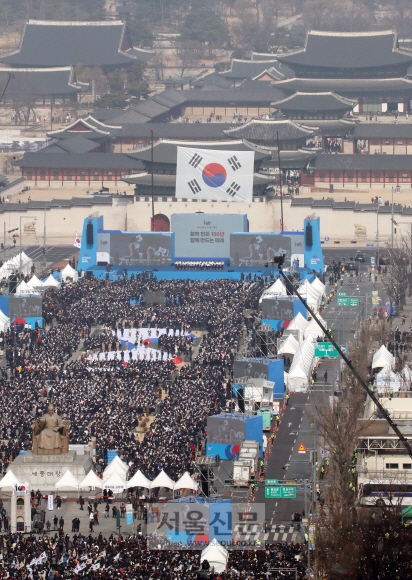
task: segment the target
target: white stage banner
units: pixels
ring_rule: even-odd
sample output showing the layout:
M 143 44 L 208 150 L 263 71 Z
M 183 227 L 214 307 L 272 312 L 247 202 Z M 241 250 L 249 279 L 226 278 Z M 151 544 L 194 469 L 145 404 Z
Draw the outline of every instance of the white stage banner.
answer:
M 176 197 L 180 198 L 245 202 L 252 202 L 253 193 L 254 151 L 228 151 L 204 149 L 197 149 L 182 147 L 178 147 L 177 160 Z

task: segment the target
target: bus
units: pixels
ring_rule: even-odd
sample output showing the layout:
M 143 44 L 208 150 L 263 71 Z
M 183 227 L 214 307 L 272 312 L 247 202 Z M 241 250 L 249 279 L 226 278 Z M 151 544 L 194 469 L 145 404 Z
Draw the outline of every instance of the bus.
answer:
M 375 506 L 379 507 L 390 506 L 405 506 L 412 505 L 412 483 L 407 483 L 394 480 L 380 480 L 382 481 L 360 484 L 359 487 L 359 494 L 360 504 L 364 506 Z

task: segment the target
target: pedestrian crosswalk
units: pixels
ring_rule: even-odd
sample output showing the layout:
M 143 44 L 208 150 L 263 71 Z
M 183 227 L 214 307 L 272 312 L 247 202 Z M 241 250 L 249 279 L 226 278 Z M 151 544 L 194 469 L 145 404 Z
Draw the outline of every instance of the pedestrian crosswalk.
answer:
M 288 525 L 272 525 L 270 529 L 265 533 L 265 543 L 279 543 L 284 542 L 288 543 L 295 542 L 301 542 L 301 534 L 294 526 Z

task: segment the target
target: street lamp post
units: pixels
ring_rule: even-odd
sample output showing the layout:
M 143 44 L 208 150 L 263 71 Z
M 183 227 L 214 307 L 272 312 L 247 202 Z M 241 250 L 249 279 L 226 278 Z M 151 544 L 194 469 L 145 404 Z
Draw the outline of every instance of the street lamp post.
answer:
M 20 275 L 22 272 L 22 229 L 21 225 L 22 223 L 22 219 L 32 219 L 36 221 L 37 221 L 37 217 L 35 216 L 20 216 L 20 245 L 19 243 L 20 247 Z

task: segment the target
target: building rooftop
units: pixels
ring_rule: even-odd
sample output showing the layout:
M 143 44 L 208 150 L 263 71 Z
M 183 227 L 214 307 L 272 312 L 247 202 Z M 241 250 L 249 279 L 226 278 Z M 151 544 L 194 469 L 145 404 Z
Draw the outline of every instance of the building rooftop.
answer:
M 7 83 L 7 89 L 2 99 L 12 99 L 18 96 L 21 100 L 22 96 L 30 97 L 37 96 L 64 95 L 72 93 L 79 93 L 86 85 L 84 83 L 78 84 L 75 80 L 72 66 L 66 66 L 55 68 L 6 68 L 0 69 L 0 86 L 4 88 Z M 11 75 L 9 83 L 9 75 Z
M 117 125 L 109 125 L 97 120 L 92 115 L 87 115 L 86 117 L 77 119 L 70 124 L 57 130 L 48 132 L 48 135 L 57 139 L 66 139 L 69 137 L 80 134 L 87 139 L 106 139 L 116 135 L 120 131 L 122 127 Z
M 120 21 L 78 22 L 44 21 L 30 20 L 25 24 L 20 43 L 19 49 L 7 54 L 0 56 L 0 62 L 16 66 L 35 67 L 56 67 L 80 64 L 87 66 L 113 66 L 130 64 L 135 60 L 147 61 L 153 56 L 152 52 L 133 48 L 127 34 L 125 24 Z
M 381 94 L 385 92 L 391 95 L 394 90 L 406 90 L 410 91 L 412 88 L 412 80 L 404 78 L 380 79 L 371 79 L 367 78 L 355 79 L 347 78 L 343 79 L 335 78 L 326 79 L 308 78 L 294 78 L 281 81 L 273 81 L 271 84 L 280 91 L 291 93 L 298 91 L 305 92 L 321 92 L 330 91 L 342 95 L 349 93 L 368 92 L 372 93 L 377 92 Z
M 226 129 L 230 129 L 233 125 L 225 123 L 214 123 L 148 123 L 128 124 L 124 125 L 118 136 L 126 137 L 147 138 L 151 138 L 151 131 L 153 128 L 153 134 L 155 139 L 161 138 L 175 140 L 183 139 L 187 140 L 218 139 L 227 140 L 227 136 L 223 133 Z
M 386 155 L 382 154 L 374 155 L 344 154 L 333 155 L 319 154 L 310 164 L 308 169 L 339 171 L 382 171 L 411 171 L 412 167 L 411 159 L 410 155 Z M 381 206 L 378 212 L 383 212 L 385 208 Z
M 314 130 L 305 126 L 288 119 L 282 120 L 252 120 L 238 126 L 225 130 L 225 134 L 230 137 L 238 139 L 246 139 L 250 141 L 263 141 L 276 142 L 278 133 L 281 142 L 306 138 L 314 134 Z
M 51 154 L 46 151 L 42 151 L 34 153 L 27 152 L 22 159 L 15 162 L 15 165 L 25 168 L 49 168 L 64 169 L 68 168 L 92 170 L 97 169 L 116 169 L 128 171 L 143 171 L 144 167 L 141 162 L 137 159 L 124 154 L 116 153 L 64 153 L 59 154 L 51 153 Z
M 271 151 L 256 147 L 245 141 L 240 140 L 236 141 L 200 142 L 177 141 L 161 139 L 154 143 L 153 150 L 153 157 L 154 163 L 177 165 L 177 146 L 189 147 L 193 146 L 197 149 L 210 149 L 234 151 L 255 151 L 255 161 L 267 157 L 271 155 Z M 131 151 L 129 155 L 146 163 L 151 161 L 151 145 Z
M 350 100 L 330 91 L 328 92 L 302 92 L 298 91 L 292 95 L 285 98 L 279 101 L 272 103 L 272 106 L 283 111 L 308 111 L 312 112 L 317 111 L 341 111 L 350 110 L 356 105 L 356 101 Z
M 225 78 L 234 79 L 251 79 L 260 76 L 265 70 L 269 69 L 273 70 L 272 74 L 276 75 L 279 78 L 286 78 L 294 75 L 293 70 L 287 66 L 279 62 L 276 57 L 272 60 L 265 59 L 261 60 L 250 60 L 232 59 L 231 64 L 231 68 L 227 71 L 223 71 L 219 74 Z
M 412 125 L 405 123 L 359 123 L 353 131 L 353 137 L 361 139 L 378 138 L 403 138 L 412 139 Z
M 305 47 L 301 50 L 288 54 L 278 56 L 278 60 L 292 67 L 295 65 L 321 68 L 367 69 L 412 63 L 412 54 L 403 51 L 398 48 L 398 41 L 396 32 L 392 30 L 372 32 L 328 32 L 312 30 L 307 33 Z
M 55 152 L 79 153 L 80 154 L 88 153 L 98 148 L 100 144 L 92 140 L 88 139 L 80 134 L 70 137 L 66 139 L 62 139 L 54 143 L 50 146 L 41 150 L 46 153 Z

